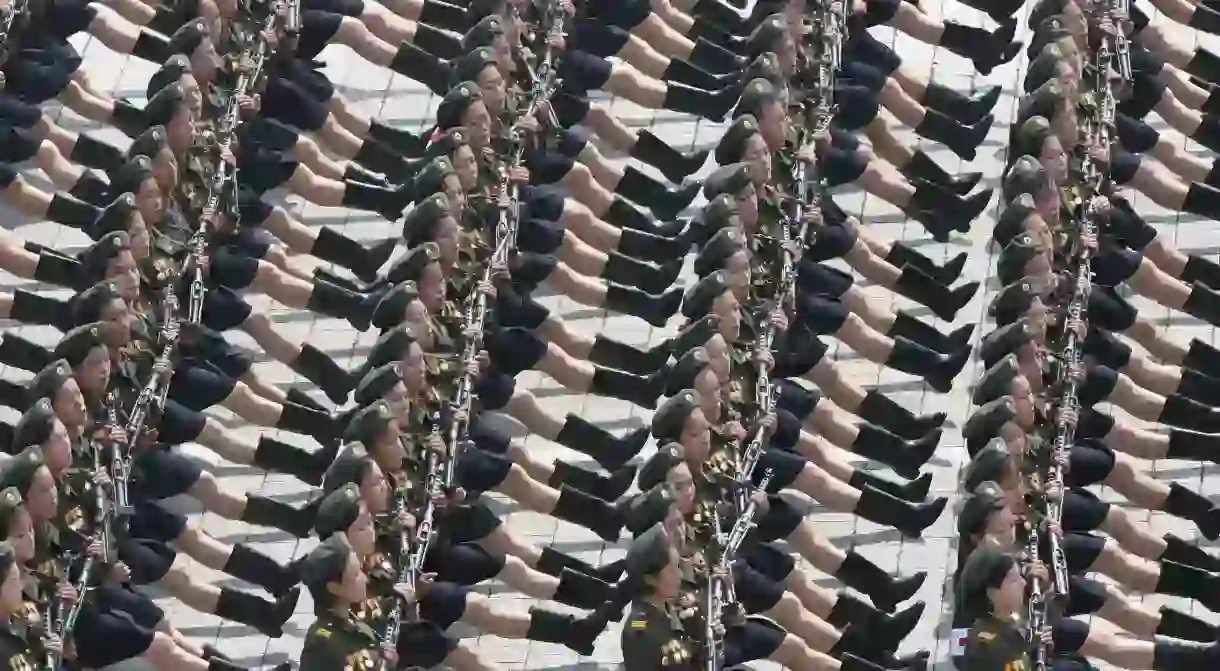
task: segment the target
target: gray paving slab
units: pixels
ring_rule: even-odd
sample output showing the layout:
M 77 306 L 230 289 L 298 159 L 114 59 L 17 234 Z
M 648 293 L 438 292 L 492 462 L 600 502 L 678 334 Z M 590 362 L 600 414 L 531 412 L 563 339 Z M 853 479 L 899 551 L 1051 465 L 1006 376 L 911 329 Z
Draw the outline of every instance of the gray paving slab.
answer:
M 924 619 L 902 650 L 930 649 L 938 668 L 947 668 L 947 577 L 956 558 L 952 514 L 947 514 L 919 541 L 904 540 L 870 523 L 849 516 L 817 511 L 812 518 L 819 531 L 843 547 L 853 546 L 888 569 L 905 574 L 926 570 L 930 576 L 918 597 L 930 604 Z M 886 29 L 874 29 L 875 36 L 893 44 L 911 71 L 963 91 L 987 84 L 1001 84 L 1006 92 L 997 109 L 997 123 L 975 162 L 965 165 L 941 146 L 922 141 L 921 146 L 949 170 L 982 170 L 986 184 L 994 186 L 1002 165 L 1021 61 L 999 69 L 985 80 L 977 76 L 960 58 Z M 945 411 L 951 419 L 933 467 L 935 494 L 954 496 L 965 453 L 959 428 L 968 410 L 967 389 L 981 371 L 977 361 L 966 368 L 952 394 L 935 395 L 910 378 L 859 359 L 846 345 L 834 341 L 832 352 L 856 383 L 881 386 L 906 407 L 919 412 Z M 848 211 L 859 214 L 873 235 L 885 240 L 903 240 L 939 260 L 966 250 L 970 255 L 963 277 L 983 281 L 987 287 L 961 314 L 956 325 L 983 320 L 985 308 L 995 290 L 987 241 L 994 219 L 988 214 L 970 233 L 945 244 L 935 243 L 917 223 L 905 221 L 894 206 L 846 189 L 837 198 Z M 415 130 L 429 126 L 437 100 L 418 85 L 362 61 L 344 48 L 329 48 L 322 56 L 327 74 L 360 111 Z M 170 599 L 158 598 L 179 628 L 194 640 L 216 643 L 239 661 L 256 666 L 297 658 L 313 607 L 305 597 L 282 638 L 268 639 L 248 628 L 188 609 Z M 506 669 L 614 668 L 621 659 L 617 627 L 599 639 L 595 655 L 586 659 L 555 645 L 506 640 L 466 630 L 463 634 L 490 663 Z M 267 311 L 287 337 L 319 346 L 343 363 L 360 361 L 375 337 L 353 332 L 345 323 L 283 308 L 265 299 L 253 298 L 256 308 Z M 501 499 L 510 528 L 540 544 L 553 544 L 593 562 L 611 561 L 623 555 L 625 543 L 607 544 L 582 529 L 516 508 Z M 520 383 L 539 392 L 554 412 L 577 412 L 604 425 L 626 430 L 647 420 L 649 413 L 621 402 L 570 394 L 539 374 L 526 373 Z M 152 66 L 114 54 L 87 38 L 77 42 L 94 87 L 139 101 Z M 716 142 L 725 126 L 670 113 L 653 113 L 621 100 L 612 107 L 631 126 L 651 128 L 675 145 L 704 146 Z M 227 464 L 202 447 L 182 448 L 210 466 L 227 489 L 263 493 L 302 503 L 310 497 L 306 487 L 291 478 Z M 588 309 L 560 296 L 543 301 L 584 333 L 608 330 L 631 343 L 655 343 L 673 330 L 653 328 L 637 320 Z M 196 512 L 191 515 L 207 532 L 229 543 L 248 543 L 283 562 L 307 552 L 314 543 Z M 1220 225 L 1164 211 L 1136 195 L 1137 207 L 1182 249 L 1213 256 L 1220 248 Z M 372 240 L 396 233 L 392 224 L 368 215 L 287 200 L 308 226 L 335 225 L 357 239 Z M 1209 495 L 1220 493 L 1218 469 L 1182 461 L 1139 464 L 1160 479 L 1178 482 Z M 62 248 L 88 244 L 78 232 L 47 222 L 31 222 L 6 209 L 6 229 L 25 238 Z M 1143 314 L 1157 319 L 1179 343 L 1195 337 L 1215 343 L 1214 328 L 1137 300 Z M 931 15 L 983 26 L 980 14 L 950 0 L 923 0 L 922 7 Z M 1168 516 L 1131 510 L 1151 530 L 1195 536 L 1193 528 Z M 533 602 L 496 583 L 478 588 L 505 607 L 524 612 Z M 255 370 L 280 385 L 303 385 L 284 365 L 261 357 Z M 566 449 L 533 436 L 528 447 L 541 458 L 579 457 Z M 1188 603 L 1167 598 L 1132 596 L 1152 607 L 1171 603 L 1215 623 L 1217 618 Z M 870 297 L 878 306 L 917 310 L 908 300 L 871 288 Z M 54 331 L 6 324 L 32 340 L 52 343 Z M 216 416 L 253 440 L 260 431 L 221 411 Z M 36 288 L 49 294 L 68 294 L 4 274 L 5 287 Z M 1177 26 L 1172 33 L 1177 42 L 1189 46 L 1199 39 L 1195 32 Z M 226 583 L 228 577 L 193 564 L 200 579 Z M 67 128 L 90 126 L 69 112 L 55 112 Z M 117 131 L 107 130 L 104 136 L 117 143 L 127 143 Z M 253 348 L 250 338 L 237 333 L 233 342 Z M 3 370 L 14 381 L 29 377 L 26 372 Z M 820 584 L 835 584 L 809 568 Z M 919 140 L 905 130 L 897 129 L 911 143 Z M 1216 37 L 1204 39 L 1214 50 Z M 1109 500 L 1118 500 L 1111 492 L 1101 492 Z M 1187 149 L 1202 151 L 1184 139 Z

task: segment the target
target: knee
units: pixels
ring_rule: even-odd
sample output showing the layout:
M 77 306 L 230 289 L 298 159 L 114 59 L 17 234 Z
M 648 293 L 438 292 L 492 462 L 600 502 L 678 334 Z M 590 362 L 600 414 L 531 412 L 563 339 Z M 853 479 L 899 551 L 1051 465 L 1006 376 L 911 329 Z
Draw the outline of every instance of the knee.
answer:
M 572 186 L 579 188 L 592 188 L 593 176 L 590 170 L 584 165 L 576 161 L 564 181 L 569 181 Z

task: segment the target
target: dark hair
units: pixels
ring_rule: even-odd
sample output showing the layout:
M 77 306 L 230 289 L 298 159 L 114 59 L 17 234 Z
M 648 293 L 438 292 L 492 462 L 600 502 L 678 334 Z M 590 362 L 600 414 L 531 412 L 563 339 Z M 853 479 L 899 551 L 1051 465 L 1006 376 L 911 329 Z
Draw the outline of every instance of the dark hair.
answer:
M 993 605 L 987 594 L 987 590 L 998 588 L 1003 582 L 1012 568 L 1016 565 L 1016 557 L 1006 552 L 976 588 L 967 592 L 959 589 L 954 610 L 958 615 L 972 621 L 984 616 L 992 612 Z M 960 580 L 960 571 L 958 576 Z

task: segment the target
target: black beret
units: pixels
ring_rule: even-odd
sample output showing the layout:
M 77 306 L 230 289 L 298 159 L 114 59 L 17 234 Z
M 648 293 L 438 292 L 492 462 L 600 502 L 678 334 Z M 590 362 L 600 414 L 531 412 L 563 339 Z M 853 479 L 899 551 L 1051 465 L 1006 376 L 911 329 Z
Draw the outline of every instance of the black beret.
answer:
M 1043 49 L 1046 45 L 1072 35 L 1071 31 L 1068 26 L 1066 17 L 1059 15 L 1055 15 L 1045 18 L 1037 27 L 1031 37 L 1027 50 L 1027 55 L 1031 61 L 1033 56 Z
M 958 516 L 957 530 L 961 536 L 967 538 L 983 530 L 990 515 L 1004 506 L 1005 493 L 996 483 L 988 481 L 982 483 L 975 488 L 963 503 Z
M 722 166 L 741 161 L 745 150 L 746 142 L 759 131 L 758 121 L 753 115 L 743 114 L 735 119 L 723 136 L 714 151 L 714 158 L 717 164 Z
M 977 409 L 969 417 L 962 430 L 963 436 L 966 440 L 968 452 L 973 454 L 984 447 L 990 440 L 998 435 L 1001 428 L 1007 423 L 1014 419 L 1016 415 L 1015 402 L 1011 396 L 1005 396 L 996 399 Z
M 406 282 L 418 282 L 424 270 L 430 265 L 439 261 L 440 257 L 440 247 L 434 242 L 426 242 L 410 249 L 391 266 L 386 276 L 388 281 L 395 284 Z
M 150 127 L 134 140 L 127 152 L 128 158 L 139 156 L 154 157 L 168 146 L 167 130 L 160 125 Z
M 358 377 L 362 378 L 376 368 L 401 360 L 409 350 L 410 346 L 416 339 L 413 332 L 407 326 L 397 326 L 391 328 L 381 335 L 370 351 L 366 359 L 355 372 Z M 399 310 L 399 315 L 406 308 L 404 303 L 403 308 Z
M 126 233 L 130 222 L 130 215 L 135 209 L 135 196 L 130 192 L 123 192 L 103 209 L 95 223 L 95 231 L 103 236 L 118 232 Z
M 683 298 L 681 309 L 683 315 L 688 319 L 697 319 L 709 313 L 716 299 L 729 290 L 728 278 L 724 271 L 716 271 L 704 277 L 686 292 Z
M 420 201 L 406 216 L 403 226 L 403 237 L 408 246 L 412 247 L 427 241 L 433 237 L 438 223 L 450 214 L 450 203 L 446 194 L 442 192 L 435 192 Z M 440 159 L 447 163 L 449 159 Z
M 210 36 L 206 22 L 201 19 L 184 24 L 170 36 L 168 46 L 171 53 L 189 56 Z
M 152 162 L 150 155 L 141 153 L 130 156 L 124 165 L 111 176 L 111 193 L 137 193 L 144 182 L 154 177 Z M 153 128 L 163 128 L 161 125 Z
M 491 45 L 494 40 L 505 33 L 501 18 L 493 15 L 487 15 L 482 18 L 469 29 L 462 37 L 462 48 L 468 52 Z
M 33 379 L 28 383 L 29 397 L 31 401 L 46 398 L 52 399 L 72 376 L 71 365 L 67 361 L 60 359 L 53 362 L 39 371 Z
M 401 326 L 407 308 L 419 295 L 417 284 L 413 281 L 405 281 L 397 284 L 388 292 L 382 296 L 375 307 L 371 320 L 371 325 L 382 330 L 389 329 L 395 329 Z M 409 346 L 409 341 L 405 346 Z
M 431 141 L 424 155 L 424 159 L 428 161 L 441 156 L 447 156 L 461 147 L 468 145 L 468 136 L 464 128 L 455 127 L 441 134 Z
M 762 110 L 769 104 L 784 102 L 785 98 L 784 92 L 771 81 L 761 78 L 757 78 L 750 81 L 743 89 L 739 100 L 733 114 L 734 117 L 749 114 L 760 118 Z
M 721 194 L 709 200 L 700 212 L 699 219 L 705 227 L 712 231 L 722 228 L 739 226 L 738 218 L 738 210 L 735 198 L 727 194 Z
M 761 54 L 767 52 L 775 52 L 782 39 L 789 33 L 788 22 L 782 14 L 772 14 L 763 20 L 752 32 L 748 37 L 746 43 L 746 52 L 752 55 Z
M 753 169 L 750 163 L 741 162 L 728 165 L 716 170 L 704 180 L 703 191 L 706 198 L 712 199 L 721 194 L 736 195 L 751 185 L 753 178 Z
M 958 578 L 956 589 L 959 602 L 967 602 L 980 596 L 988 586 L 996 584 L 1015 564 L 1015 558 L 989 543 L 984 543 L 974 550 L 966 562 Z
M 7 537 L 11 535 L 13 524 L 16 520 L 18 512 L 23 509 L 24 501 L 21 493 L 16 487 L 9 487 L 0 492 L 0 536 Z
M 7 576 L 9 572 L 17 560 L 15 549 L 9 541 L 0 542 L 0 576 Z
M 670 340 L 670 355 L 676 358 L 680 358 L 693 348 L 703 346 L 718 333 L 719 321 L 719 316 L 709 314 L 689 323 L 676 335 Z
M 747 242 L 743 231 L 735 227 L 720 229 L 700 250 L 694 262 L 694 269 L 697 276 L 704 277 L 711 273 L 724 268 L 728 259 L 737 253 L 746 249 Z
M 687 420 L 700 405 L 701 398 L 698 392 L 692 389 L 687 389 L 671 397 L 657 409 L 653 416 L 651 424 L 651 434 L 659 440 L 668 440 L 675 439 L 680 436 Z
M 360 515 L 361 496 L 357 485 L 349 483 L 333 491 L 324 498 L 318 508 L 314 523 L 314 529 L 319 538 L 325 539 L 334 534 L 341 533 L 350 527 Z
M 999 292 L 989 308 L 990 315 L 1000 324 L 1012 323 L 1021 317 L 1033 304 L 1035 299 L 1042 297 L 1047 289 L 1047 282 L 1041 278 L 1026 277 L 1005 287 Z
M 149 99 L 144 109 L 144 127 L 161 126 L 168 126 L 182 109 L 182 104 L 185 100 L 185 92 L 181 84 L 171 84 L 160 91 L 153 98 Z
M 1063 84 L 1052 78 L 1022 98 L 1019 103 L 1017 115 L 1010 131 L 1010 136 L 1028 119 L 1034 116 L 1041 116 L 1052 119 L 1066 99 L 1066 95 Z
M 312 593 L 325 593 L 326 583 L 340 582 L 354 551 L 342 534 L 335 534 L 321 543 L 299 563 L 299 574 L 303 583 L 309 587 Z
M 446 178 L 457 174 L 451 160 L 446 156 L 438 156 L 433 159 L 416 174 L 411 183 L 411 190 L 414 201 L 418 203 L 432 195 L 443 191 L 445 186 L 444 182 Z
M 997 270 L 996 274 L 1001 284 L 1007 285 L 1020 279 L 1024 276 L 1026 267 L 1029 262 L 1039 255 L 1040 251 L 1031 235 L 1027 233 L 1023 233 L 1014 237 L 1000 252 L 996 266 Z
M 437 125 L 439 129 L 446 130 L 462 125 L 462 118 L 468 109 L 476 102 L 482 99 L 481 89 L 476 83 L 467 81 L 454 86 L 443 98 L 436 112 Z
M 50 400 L 44 397 L 35 402 L 19 420 L 13 431 L 13 442 L 9 453 L 17 453 L 31 446 L 41 446 L 51 437 L 56 420 L 56 415 Z
M 375 437 L 377 433 L 381 431 L 394 421 L 393 413 L 388 404 L 380 400 L 359 410 L 351 420 L 346 429 L 343 437 L 345 441 L 365 443 Z
M 391 363 L 382 366 L 370 372 L 361 379 L 354 392 L 354 401 L 360 405 L 367 405 L 379 400 L 396 385 L 403 382 L 398 363 Z
M 178 83 L 184 74 L 191 72 L 191 66 L 188 58 L 181 54 L 174 54 L 150 77 L 146 87 L 146 99 L 151 99 L 168 86 Z
M 660 447 L 641 467 L 637 475 L 637 485 L 643 491 L 648 491 L 665 482 L 668 472 L 683 461 L 684 455 L 683 447 L 678 443 L 669 443 Z
M 962 469 L 962 485 L 965 490 L 972 491 L 984 482 L 998 482 L 1004 479 L 1008 474 L 1013 457 L 1004 440 L 998 437 L 992 439 L 980 450 L 973 457 Z
M 115 299 L 121 298 L 116 283 L 110 280 L 105 280 L 94 285 L 82 293 L 74 297 L 70 303 L 74 325 L 83 325 L 102 321 L 102 314 L 111 304 Z
M 472 0 L 466 6 L 466 18 L 468 22 L 473 23 L 482 19 L 502 13 L 505 10 L 506 0 Z
M 1010 394 L 1013 381 L 1020 375 L 1017 360 L 1015 355 L 1010 354 L 1005 356 L 986 371 L 974 389 L 971 399 L 973 404 L 981 406 L 1003 396 Z
M 631 534 L 639 534 L 664 521 L 674 501 L 673 497 L 666 484 L 660 484 L 647 491 L 639 493 L 626 501 L 622 513 L 624 525 Z
M 710 366 L 710 360 L 706 351 L 701 347 L 697 347 L 681 356 L 678 360 L 665 374 L 665 395 L 675 395 L 686 389 L 694 387 L 695 380 L 706 369 Z
M 1011 324 L 998 328 L 983 338 L 979 349 L 980 357 L 986 367 L 990 369 L 1004 357 L 1017 351 L 1032 340 L 1034 336 L 1034 327 L 1028 318 L 1022 318 Z
M 73 329 L 64 335 L 53 351 L 52 356 L 67 361 L 73 368 L 83 362 L 90 352 L 96 348 L 104 346 L 103 335 L 104 323 L 91 323 Z
M 665 567 L 669 562 L 671 550 L 671 544 L 663 526 L 658 523 L 637 536 L 632 542 L 624 560 L 624 571 L 628 577 L 640 577 L 657 573 Z
M 1037 0 L 1031 8 L 1029 17 L 1027 19 L 1027 25 L 1030 30 L 1034 30 L 1044 21 L 1051 16 L 1062 14 L 1066 8 L 1068 0 Z
M 1020 126 L 1016 128 L 1013 137 L 1014 141 L 1008 150 L 1019 156 L 1025 155 L 1036 156 L 1040 155 L 1046 142 L 1055 135 L 1050 123 L 1046 116 L 1034 115 L 1024 120 Z
M 1036 211 L 1036 205 L 1032 196 L 1027 193 L 1022 193 L 1009 201 L 1000 215 L 993 231 L 993 237 L 999 245 L 1004 246 L 1014 237 L 1024 230 L 1025 223 Z
M 126 232 L 116 231 L 105 235 L 89 247 L 79 253 L 78 258 L 83 267 L 83 271 L 91 278 L 101 279 L 105 274 L 108 264 L 123 252 L 130 249 L 130 237 Z
M 1008 170 L 1004 176 L 1001 188 L 1003 196 L 1006 200 L 1012 200 L 1022 194 L 1036 195 L 1041 193 L 1048 187 L 1048 176 L 1045 169 L 1037 159 L 1027 154 L 1018 158 Z
M 1024 91 L 1034 91 L 1059 74 L 1059 66 L 1066 59 L 1063 51 L 1053 44 L 1047 44 L 1040 50 L 1035 58 L 1030 61 L 1022 86 Z
M 41 448 L 37 446 L 29 446 L 0 467 L 0 489 L 14 487 L 23 495 L 27 494 L 38 470 L 46 464 Z
M 469 81 L 474 82 L 486 67 L 498 65 L 494 51 L 489 47 L 485 46 L 479 46 L 452 61 L 450 75 L 453 84 Z
M 366 448 L 359 442 L 344 445 L 322 477 L 322 490 L 328 494 L 349 484 L 360 485 L 370 465 L 373 461 Z

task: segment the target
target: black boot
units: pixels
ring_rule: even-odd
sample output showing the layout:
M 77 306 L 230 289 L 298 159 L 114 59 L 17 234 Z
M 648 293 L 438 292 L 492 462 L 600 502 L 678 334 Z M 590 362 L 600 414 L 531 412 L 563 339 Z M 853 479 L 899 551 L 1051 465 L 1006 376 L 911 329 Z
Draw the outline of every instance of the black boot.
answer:
M 657 401 L 664 389 L 664 380 L 661 375 L 647 376 L 638 376 L 608 368 L 596 367 L 589 392 L 593 394 L 626 401 L 647 409 L 655 408 Z
M 287 402 L 313 409 L 319 412 L 329 414 L 332 410 L 309 395 L 298 387 L 291 387 L 285 394 Z
M 970 125 L 980 121 L 993 110 L 1002 92 L 1002 86 L 991 86 L 985 91 L 970 98 L 952 89 L 930 81 L 925 88 L 925 94 L 922 101 L 925 107 L 934 109 L 955 119 L 964 124 Z
M 1208 83 L 1215 83 L 1220 82 L 1220 57 L 1204 48 L 1196 48 L 1195 52 L 1185 69 L 1188 74 L 1199 78 Z
M 131 52 L 132 56 L 148 61 L 159 67 L 167 61 L 172 54 L 168 39 L 161 35 L 146 29 L 141 29 Z
M 850 486 L 861 490 L 867 485 L 897 498 L 915 503 L 921 503 L 926 501 L 932 482 L 932 473 L 924 473 L 904 484 L 881 477 L 875 473 L 858 468 L 854 468 L 848 482 Z
M 414 44 L 442 59 L 451 60 L 459 58 L 467 51 L 463 45 L 462 38 L 454 36 L 444 30 L 439 30 L 430 25 L 423 23 L 417 23 Z
M 565 569 L 591 576 L 608 583 L 616 583 L 622 575 L 623 569 L 623 562 L 619 561 L 600 567 L 595 567 L 579 559 L 558 551 L 549 546 L 543 546 L 535 570 L 548 575 L 560 577 Z
M 584 656 L 592 656 L 596 639 L 605 629 L 608 623 L 604 618 L 594 617 L 577 618 L 571 615 L 557 613 L 538 607 L 530 608 L 530 623 L 526 636 L 529 640 L 562 644 Z
M 557 518 L 583 527 L 590 530 L 608 542 L 616 542 L 621 535 L 623 522 L 618 511 L 605 501 L 570 487 L 561 487 L 559 498 L 551 514 Z
M 1213 289 L 1220 288 L 1220 265 L 1205 258 L 1195 255 L 1189 255 L 1187 263 L 1178 279 L 1187 284 L 1200 283 Z
M 369 138 L 384 143 L 396 152 L 408 158 L 420 158 L 424 156 L 427 149 L 427 140 L 404 129 L 394 128 L 374 119 L 370 123 Z
M 1160 562 L 1160 574 L 1155 589 L 1155 593 L 1196 599 L 1200 603 L 1214 612 L 1220 612 L 1220 578 L 1214 574 L 1195 567 L 1169 562 Z
M 87 133 L 80 133 L 67 158 L 73 162 L 109 173 L 114 173 L 126 164 L 126 159 L 122 150 L 110 144 L 97 139 Z
M 1169 441 L 1166 458 L 1215 463 L 1220 464 L 1220 436 L 1210 434 L 1174 429 L 1168 431 Z
M 223 571 L 227 574 L 263 588 L 277 597 L 287 594 L 299 582 L 297 576 L 271 558 L 244 544 L 235 544 Z
M 894 287 L 895 292 L 930 308 L 936 316 L 946 321 L 954 321 L 958 312 L 974 297 L 980 285 L 977 281 L 964 284 L 954 289 L 950 289 L 916 267 L 908 265 L 904 268 Z
M 865 421 L 887 429 L 896 434 L 908 439 L 921 438 L 933 430 L 941 427 L 947 418 L 946 413 L 937 413 L 927 416 L 917 416 L 891 399 L 875 391 L 869 391 L 854 413 Z
M 1220 380 L 1187 368 L 1182 368 L 1180 381 L 1176 393 L 1187 398 L 1197 401 L 1210 407 L 1217 407 L 1220 403 Z
M 677 312 L 680 307 L 682 298 L 682 289 L 676 289 L 659 296 L 654 296 L 630 287 L 610 284 L 607 289 L 604 307 L 609 310 L 638 317 L 657 327 L 664 327 L 671 316 Z
M 873 632 L 875 647 L 880 650 L 896 650 L 918 623 L 926 605 L 922 602 L 916 602 L 901 612 L 890 615 L 881 611 L 847 592 L 840 592 L 830 612 L 825 621 L 840 631 L 849 625 Z
M 1014 58 L 1019 50 L 1019 45 L 1014 45 L 1012 41 L 1015 34 L 1016 20 L 1011 20 L 994 32 L 960 24 L 952 21 L 943 21 L 944 27 L 939 45 L 952 52 L 971 60 L 980 74 L 989 75 L 990 71 Z
M 600 466 L 608 471 L 616 471 L 639 453 L 646 444 L 648 437 L 647 429 L 643 428 L 622 438 L 616 436 L 574 414 L 567 414 L 564 424 L 554 441 L 595 459 Z
M 672 111 L 690 114 L 715 122 L 722 122 L 739 97 L 740 91 L 733 86 L 714 93 L 670 82 L 667 87 L 662 107 Z
M 661 220 L 670 220 L 691 203 L 698 194 L 701 187 L 697 182 L 686 185 L 674 191 L 670 191 L 666 186 L 629 165 L 614 192 L 644 207 L 648 208 Z
M 950 231 L 968 232 L 974 220 L 985 210 L 991 199 L 992 190 L 985 190 L 965 198 L 934 183 L 917 180 L 913 182 L 916 189 L 906 211 L 924 226 L 939 241 L 947 241 Z
M 30 292 L 20 289 L 14 289 L 9 318 L 25 324 L 53 326 L 64 333 L 74 328 L 74 318 L 70 303 L 45 297 L 39 294 Z
M 614 472 L 608 477 L 578 467 L 561 460 L 555 460 L 553 473 L 546 484 L 558 490 L 565 485 L 592 495 L 604 501 L 614 501 L 623 496 L 633 483 L 637 469 L 633 466 L 626 466 Z
M 894 339 L 894 345 L 890 355 L 885 363 L 888 367 L 923 378 L 933 389 L 941 393 L 949 393 L 952 388 L 953 379 L 960 373 L 969 359 L 971 352 L 967 347 L 952 355 L 944 356 L 902 338 Z
M 616 251 L 626 256 L 647 261 L 662 262 L 669 262 L 683 259 L 690 248 L 689 242 L 683 239 L 675 239 L 631 229 L 622 229 Z
M 143 110 L 133 105 L 125 99 L 114 100 L 114 105 L 110 123 L 132 139 L 138 138 L 147 128 L 146 119 Z
M 410 179 L 410 167 L 404 158 L 375 139 L 369 138 L 363 141 L 357 155 L 351 160 L 356 164 L 384 176 L 386 181 L 390 183 L 401 183 Z M 362 179 L 358 176 L 344 174 L 345 178 L 370 183 L 369 179 Z
M 432 93 L 443 96 L 447 91 L 451 69 L 448 63 L 435 55 L 411 43 L 403 41 L 400 45 L 391 62 L 389 67 L 392 71 L 425 85 Z
M 94 225 L 101 214 L 101 210 L 93 205 L 57 193 L 53 197 L 47 209 L 46 218 L 53 221 L 75 228 L 96 239 Z
M 67 192 L 72 197 L 98 207 L 104 207 L 109 200 L 110 192 L 110 185 L 96 176 L 90 171 L 83 171 L 79 179 Z
M 690 55 L 689 60 L 695 65 L 715 74 L 721 74 L 735 72 L 744 69 L 747 63 L 743 58 L 725 47 L 720 43 L 694 36 L 695 46 Z
M 1192 287 L 1191 292 L 1181 311 L 1203 320 L 1215 326 L 1220 325 L 1220 295 L 1214 290 L 1196 281 Z
M 659 79 L 667 83 L 677 83 L 712 91 L 721 89 L 726 85 L 727 81 L 685 60 L 678 58 L 670 58 L 669 64 Z
M 338 438 L 341 433 L 341 429 L 330 415 L 308 408 L 290 403 L 286 403 L 276 424 L 276 428 L 314 437 L 319 443 L 326 444 Z
M 21 370 L 37 373 L 53 363 L 52 353 L 39 345 L 17 335 L 10 330 L 0 338 L 0 362 Z
M 941 431 L 937 428 L 921 438 L 909 441 L 890 432 L 867 423 L 857 425 L 858 435 L 851 448 L 852 452 L 858 455 L 889 466 L 898 474 L 907 478 L 919 477 L 922 468 L 935 452 L 941 436 Z
M 666 268 L 657 266 L 614 252 L 610 252 L 600 277 L 609 282 L 637 288 L 649 294 L 659 294 L 669 289 L 677 278 L 678 273 Z
M 711 151 L 706 149 L 688 156 L 675 149 L 648 130 L 642 130 L 637 135 L 637 139 L 629 155 L 656 168 L 671 182 L 680 182 L 703 167 Z
M 323 226 L 319 230 L 310 253 L 317 258 L 350 270 L 363 282 L 369 283 L 376 281 L 380 269 L 392 253 L 396 245 L 396 240 L 389 239 L 380 243 L 371 250 L 349 237 L 335 231 L 331 227 Z
M 650 216 L 620 196 L 614 196 L 611 203 L 606 212 L 602 215 L 602 219 L 612 225 L 625 230 L 630 229 L 660 235 L 656 221 Z
M 884 259 L 891 264 L 900 269 L 907 265 L 914 266 L 944 285 L 950 286 L 961 278 L 963 268 L 969 256 L 965 253 L 960 253 L 953 259 L 947 262 L 942 266 L 937 266 L 931 259 L 912 248 L 900 242 L 896 242 L 891 245 L 890 251 Z
M 270 602 L 250 594 L 227 588 L 221 588 L 214 614 L 222 618 L 254 627 L 262 634 L 271 638 L 279 638 L 282 634 L 282 627 L 292 615 L 300 595 L 300 587 L 294 587 L 274 602 Z
M 345 188 L 342 200 L 343 206 L 377 213 L 393 222 L 401 218 L 405 209 L 410 205 L 409 194 L 404 190 L 394 189 L 352 181 L 344 181 Z
M 1190 344 L 1186 355 L 1181 363 L 1181 367 L 1191 369 L 1212 377 L 1220 377 L 1220 351 L 1209 344 L 1194 338 Z
M 1156 630 L 1155 635 L 1174 638 L 1182 640 L 1210 643 L 1215 642 L 1219 633 L 1216 627 L 1200 619 L 1169 607 L 1160 608 L 1161 618 Z
M 668 348 L 660 347 L 649 350 L 642 350 L 599 335 L 596 336 L 588 357 L 589 361 L 595 364 L 638 375 L 651 375 L 664 367 L 669 358 Z
M 982 178 L 982 172 L 972 172 L 959 175 L 951 175 L 926 153 L 921 150 L 915 150 L 911 160 L 901 171 L 903 175 L 913 180 L 920 179 L 934 183 L 956 194 L 965 195 L 971 192 Z
M 973 125 L 966 125 L 939 112 L 929 109 L 922 120 L 914 130 L 919 135 L 927 139 L 943 144 L 963 160 L 970 161 L 975 160 L 977 147 L 982 143 L 994 122 L 989 114 Z
M 324 473 L 329 464 L 319 464 L 317 458 L 310 452 L 298 447 L 261 435 L 253 459 L 253 464 L 265 470 L 291 475 L 310 485 L 320 486 Z
M 919 572 L 907 578 L 897 579 L 866 558 L 852 550 L 847 553 L 843 562 L 834 575 L 847 586 L 870 597 L 874 605 L 883 612 L 892 613 L 898 604 L 911 599 L 922 585 L 928 575 L 924 572 Z
M 1173 516 L 1194 522 L 1198 527 L 1203 535 L 1210 540 L 1215 540 L 1220 537 L 1220 513 L 1207 498 L 1177 483 L 1169 483 L 1169 493 L 1165 500 L 1163 510 Z
M 896 528 L 905 536 L 915 539 L 920 538 L 924 529 L 932 525 L 942 515 L 948 499 L 940 498 L 926 504 L 916 505 L 866 485 L 862 490 L 854 513 L 862 518 L 882 525 Z
M 1157 422 L 1173 427 L 1206 433 L 1220 433 L 1220 413 L 1207 406 L 1176 394 L 1167 397 Z
M 586 610 L 593 610 L 602 606 L 617 597 L 615 587 L 597 578 L 565 568 L 559 576 L 560 581 L 552 598 L 556 602 L 569 606 Z
M 247 495 L 247 502 L 240 520 L 255 525 L 278 529 L 291 534 L 299 538 L 307 538 L 311 535 L 313 521 L 310 512 L 297 509 L 290 505 L 268 498 L 256 495 Z
M 87 289 L 91 283 L 80 263 L 74 259 L 68 259 L 50 250 L 45 250 L 38 253 L 39 257 L 34 274 L 34 279 L 40 282 L 83 291 Z
M 1162 538 L 1166 543 L 1166 549 L 1156 560 L 1161 563 L 1170 562 L 1187 566 L 1192 566 L 1206 572 L 1215 573 L 1220 572 L 1220 559 L 1212 555 L 1203 549 L 1171 534 L 1167 534 Z
M 921 321 L 902 310 L 896 312 L 895 322 L 886 335 L 892 338 L 902 337 L 929 349 L 944 354 L 951 354 L 968 345 L 975 328 L 975 324 L 968 324 L 947 335 L 942 333 L 934 327 Z
M 325 316 L 346 319 L 357 331 L 366 331 L 370 325 L 372 306 L 365 297 L 321 280 L 315 280 L 313 290 L 308 300 L 307 309 Z
M 1152 670 L 1157 671 L 1207 671 L 1215 667 L 1220 661 L 1220 649 L 1215 641 L 1209 641 L 1204 644 L 1193 642 L 1186 642 L 1165 638 L 1157 638 L 1154 642 Z
M 310 344 L 301 345 L 301 352 L 291 366 L 293 370 L 318 386 L 332 402 L 339 406 L 345 403 L 351 391 L 359 381 L 351 380 L 350 374 L 325 353 Z
M 465 7 L 436 0 L 425 0 L 417 23 L 425 23 L 446 30 L 462 34 L 469 28 L 470 20 Z

